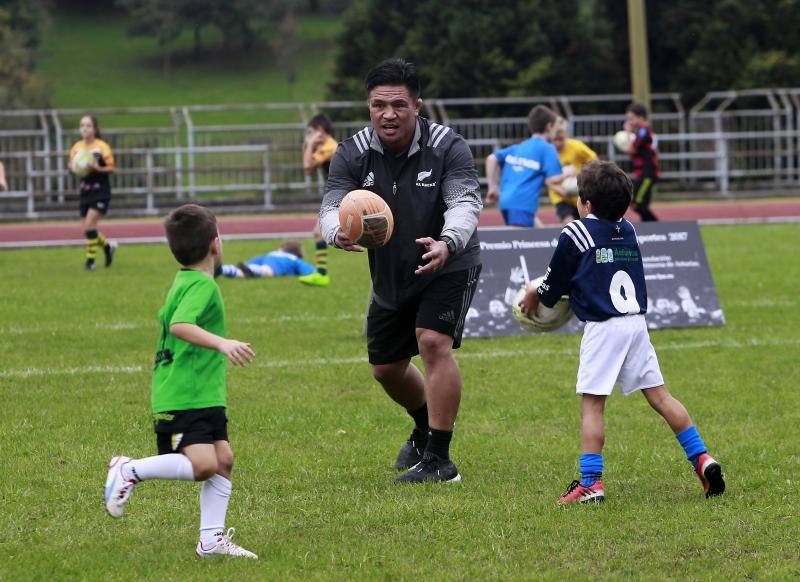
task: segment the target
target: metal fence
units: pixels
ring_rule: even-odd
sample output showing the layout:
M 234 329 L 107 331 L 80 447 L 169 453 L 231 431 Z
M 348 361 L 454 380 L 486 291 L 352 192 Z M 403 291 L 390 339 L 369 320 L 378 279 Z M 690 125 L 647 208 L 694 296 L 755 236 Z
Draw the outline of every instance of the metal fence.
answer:
M 301 147 L 309 117 L 320 110 L 334 114 L 334 137 L 342 141 L 368 123 L 365 102 L 333 102 L 314 104 L 266 104 L 97 109 L 92 112 L 100 118 L 103 136 L 115 153 L 118 169 L 113 179 L 114 203 L 147 213 L 175 201 L 201 199 L 269 209 L 318 200 L 325 186 L 319 173 L 308 177 L 302 170 Z M 687 110 L 679 93 L 654 94 L 651 124 L 657 137 L 662 173 L 662 189 L 731 195 L 739 190 L 792 191 L 800 188 L 800 161 L 797 154 L 800 137 L 800 88 L 711 92 Z M 478 99 L 435 99 L 426 101 L 423 114 L 460 132 L 472 147 L 482 177 L 485 157 L 495 149 L 528 136 L 527 112 L 534 104 L 547 104 L 566 118 L 573 136 L 584 141 L 602 157 L 626 164 L 628 156 L 619 154 L 613 146 L 613 134 L 621 128 L 629 95 L 551 96 Z M 69 147 L 80 138 L 76 129 L 83 110 L 0 110 L 0 158 L 5 164 L 11 192 L 0 192 L 1 213 L 30 215 L 74 207 L 78 185 L 66 167 Z

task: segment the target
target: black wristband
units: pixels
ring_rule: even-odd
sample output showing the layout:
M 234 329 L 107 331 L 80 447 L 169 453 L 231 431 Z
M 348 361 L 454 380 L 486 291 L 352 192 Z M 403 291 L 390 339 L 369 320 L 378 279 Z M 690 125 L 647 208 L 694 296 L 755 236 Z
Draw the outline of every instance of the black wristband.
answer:
M 454 255 L 458 249 L 454 240 L 447 236 L 443 236 L 439 238 L 441 241 L 446 243 L 448 250 L 450 256 Z

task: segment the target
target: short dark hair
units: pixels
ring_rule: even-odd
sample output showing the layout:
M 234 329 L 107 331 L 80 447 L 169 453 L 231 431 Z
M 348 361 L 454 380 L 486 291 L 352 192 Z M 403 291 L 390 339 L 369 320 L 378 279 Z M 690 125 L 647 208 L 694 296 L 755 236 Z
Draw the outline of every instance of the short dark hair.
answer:
M 330 135 L 332 134 L 332 124 L 330 118 L 324 114 L 320 113 L 313 116 L 309 121 L 307 125 L 309 127 L 317 127 L 322 129 L 326 133 Z
M 421 86 L 419 77 L 415 64 L 402 59 L 395 58 L 385 60 L 370 70 L 365 81 L 365 86 L 367 97 L 375 87 L 383 85 L 396 86 L 405 86 L 414 100 L 418 99 L 421 94 Z
M 202 260 L 208 255 L 211 242 L 219 236 L 216 219 L 213 213 L 206 208 L 195 204 L 185 204 L 173 210 L 164 221 L 164 225 L 169 246 L 171 251 L 178 262 L 184 266 L 196 264 Z
M 543 105 L 537 105 L 529 111 L 528 120 L 528 125 L 531 133 L 544 133 L 546 130 L 548 125 L 555 123 L 557 116 L 551 109 Z
M 648 111 L 646 107 L 642 104 L 637 102 L 633 102 L 627 107 L 626 112 L 630 112 L 647 120 L 648 116 Z
M 288 239 L 282 243 L 280 249 L 284 251 L 294 255 L 299 258 L 303 259 L 303 246 L 298 240 L 294 239 Z
M 624 215 L 632 200 L 633 189 L 631 181 L 627 174 L 614 163 L 608 161 L 594 160 L 584 165 L 577 178 L 578 184 L 578 194 L 583 203 L 592 202 L 592 211 L 598 218 L 615 221 L 620 219 Z

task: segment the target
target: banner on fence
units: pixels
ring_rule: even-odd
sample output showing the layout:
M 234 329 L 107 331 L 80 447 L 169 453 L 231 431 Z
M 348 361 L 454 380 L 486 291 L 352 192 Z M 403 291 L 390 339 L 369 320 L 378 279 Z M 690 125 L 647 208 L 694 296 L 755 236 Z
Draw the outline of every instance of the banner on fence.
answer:
M 650 329 L 723 325 L 724 318 L 707 260 L 703 242 L 696 222 L 656 222 L 636 224 L 644 267 L 648 298 L 647 321 Z M 494 337 L 529 333 L 515 321 L 511 309 L 513 299 L 525 280 L 526 274 L 532 279 L 545 272 L 561 231 L 554 228 L 538 229 L 480 229 L 483 267 L 477 292 L 468 313 L 464 330 L 464 337 Z M 583 323 L 573 317 L 559 332 L 575 332 L 582 329 Z

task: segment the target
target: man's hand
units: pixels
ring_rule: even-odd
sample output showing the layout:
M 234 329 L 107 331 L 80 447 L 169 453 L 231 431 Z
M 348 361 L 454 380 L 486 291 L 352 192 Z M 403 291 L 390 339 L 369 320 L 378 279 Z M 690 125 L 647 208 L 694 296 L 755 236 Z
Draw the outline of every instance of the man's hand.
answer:
M 232 339 L 225 339 L 220 342 L 218 351 L 222 354 L 235 366 L 244 367 L 251 363 L 255 355 L 250 344 Z
M 335 235 L 335 246 L 336 246 L 346 251 L 353 252 L 364 252 L 364 248 L 359 246 L 352 241 L 345 235 L 340 228 Z
M 519 304 L 523 313 L 528 316 L 535 314 L 540 302 L 537 289 L 529 286 L 529 287 L 525 295 Z
M 416 243 L 424 246 L 426 253 L 421 256 L 423 261 L 429 261 L 424 265 L 419 265 L 414 275 L 421 275 L 428 274 L 440 271 L 444 266 L 449 256 L 449 251 L 447 245 L 444 241 L 438 241 L 430 237 L 423 237 L 425 238 L 416 239 Z
M 493 205 L 498 203 L 499 197 L 499 190 L 493 188 L 489 188 L 485 199 L 485 203 L 489 205 Z

